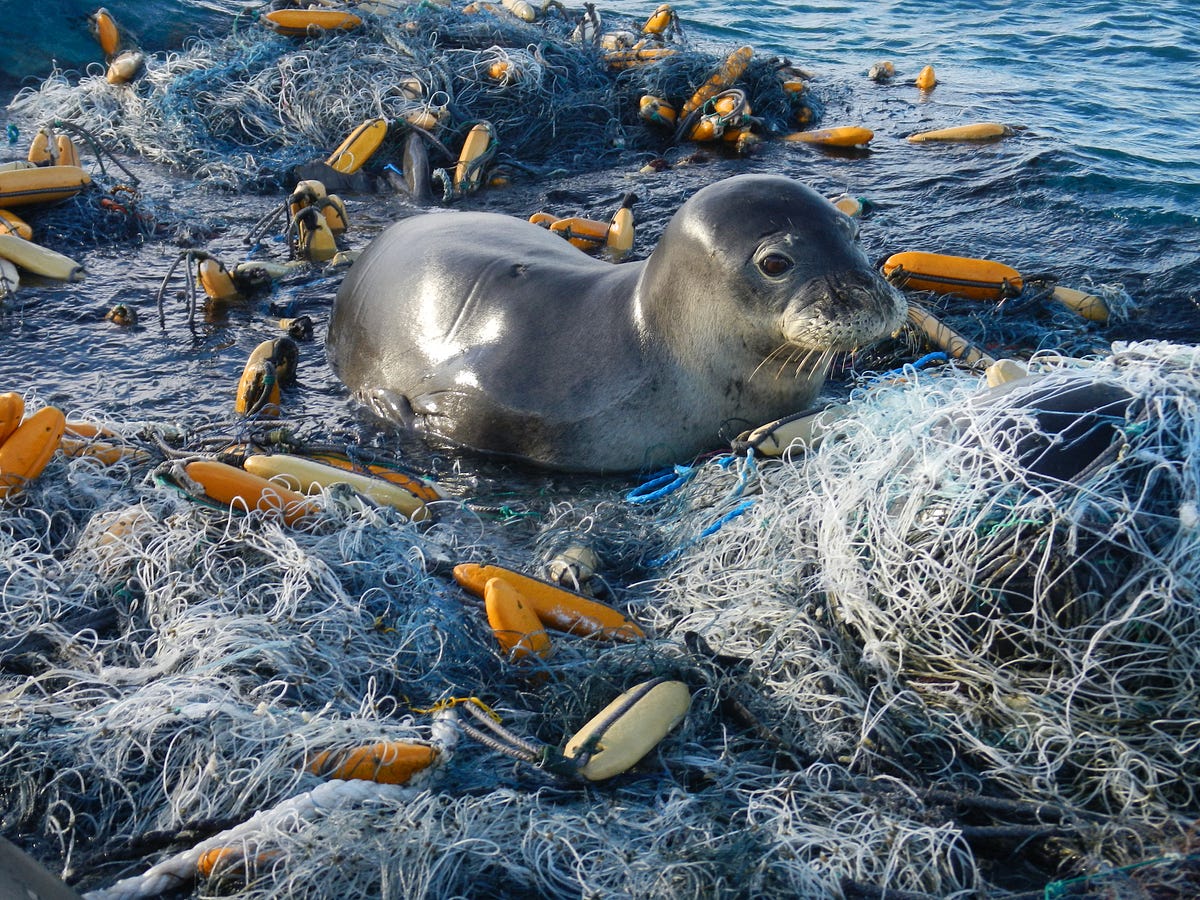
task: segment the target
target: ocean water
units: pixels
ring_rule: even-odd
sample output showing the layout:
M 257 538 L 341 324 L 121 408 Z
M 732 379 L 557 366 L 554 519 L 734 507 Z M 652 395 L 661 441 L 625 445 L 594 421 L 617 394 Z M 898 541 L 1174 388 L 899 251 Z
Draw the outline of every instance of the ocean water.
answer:
M 739 171 L 780 172 L 805 181 L 829 196 L 847 192 L 866 201 L 860 235 L 873 260 L 904 250 L 925 250 L 993 259 L 1122 301 L 1112 322 L 1090 323 L 1059 307 L 999 309 L 947 302 L 945 318 L 994 354 L 1024 356 L 1045 349 L 1104 354 L 1115 341 L 1157 340 L 1200 344 L 1200 97 L 1193 84 L 1200 59 L 1200 31 L 1190 2 L 1175 0 L 1144 9 L 1113 0 L 1015 4 L 958 0 L 805 3 L 682 0 L 673 5 L 690 46 L 716 59 L 743 43 L 804 69 L 820 126 L 861 125 L 875 131 L 868 151 L 835 152 L 769 139 L 742 158 L 702 148 L 672 148 L 660 154 L 676 165 L 651 175 L 638 171 L 660 152 L 627 136 L 623 144 L 602 136 L 551 166 L 555 140 L 576 140 L 587 111 L 528 124 L 546 158 L 515 142 L 530 158 L 509 187 L 489 187 L 457 205 L 525 216 L 539 209 L 606 219 L 625 191 L 638 192 L 636 258 L 647 255 L 672 212 L 697 187 Z M 435 451 L 376 422 L 332 375 L 321 342 L 341 272 L 313 266 L 249 301 L 189 322 L 181 274 L 163 282 L 185 248 L 200 248 L 232 263 L 250 253 L 242 237 L 287 194 L 287 164 L 324 157 L 363 116 L 343 78 L 323 76 L 310 55 L 289 57 L 296 44 L 264 31 L 254 18 L 259 5 L 221 0 L 143 0 L 107 6 L 152 58 L 147 82 L 119 88 L 102 85 L 103 59 L 85 24 L 95 6 L 60 0 L 35 6 L 9 3 L 0 44 L 0 124 L 11 127 L 6 157 L 23 157 L 31 137 L 48 118 L 83 121 L 119 136 L 117 158 L 138 176 L 145 229 L 128 231 L 124 219 L 71 220 L 72 206 L 28 211 L 37 239 L 80 260 L 87 279 L 67 285 L 30 276 L 0 308 L 0 389 L 107 422 L 166 422 L 196 434 L 241 435 L 232 396 L 247 355 L 263 339 L 277 336 L 280 315 L 311 315 L 316 336 L 301 343 L 298 384 L 283 393 L 285 420 L 313 440 L 369 444 L 446 480 L 454 492 L 518 514 L 475 538 L 479 549 L 511 558 L 546 546 L 519 511 L 537 509 L 552 527 L 552 504 L 615 504 L 640 478 L 598 480 L 555 475 Z M 5 828 L 73 882 L 92 889 L 155 862 L 154 852 L 121 849 L 135 837 L 203 817 L 181 801 L 128 831 L 93 829 L 112 845 L 88 858 L 89 824 L 52 833 L 24 819 Z M 230 103 L 229 118 L 288 121 L 288 141 L 254 126 L 255 145 L 236 146 L 211 131 L 221 73 L 277 64 L 294 79 L 267 103 L 247 92 Z M 359 250 L 387 224 L 416 210 L 381 179 L 371 191 L 345 192 L 352 222 L 346 243 Z M 905 140 L 912 132 L 974 121 L 1000 121 L 1018 129 L 1011 138 L 984 144 L 912 145 Z M 255 783 L 255 793 L 212 801 L 212 817 L 239 820 L 287 791 Z M 364 546 L 375 567 L 354 588 L 365 598 L 392 589 L 402 563 Z M 636 27 L 656 5 L 623 0 L 598 5 L 607 25 Z M 629 551 L 613 581 L 655 577 L 655 568 Z M 137 310 L 141 325 L 121 329 L 104 316 L 117 303 Z M 893 61 L 898 74 L 886 85 L 869 80 L 867 70 L 881 59 Z M 925 64 L 935 67 L 939 84 L 922 93 L 911 82 Z M 915 342 L 888 358 L 892 364 L 916 358 L 930 349 Z M 267 240 L 253 253 L 277 260 L 287 255 L 282 242 Z M 248 36 L 247 50 L 214 53 L 231 36 Z M 329 117 L 308 127 L 295 110 L 327 109 Z M 1041 867 L 1013 888 L 1044 884 L 1051 870 Z M 145 141 L 120 128 L 144 115 Z M 646 812 L 647 834 L 668 799 Z M 236 561 L 226 572 L 231 593 L 240 576 Z M 105 869 L 86 869 L 115 846 Z M 109 162 L 104 183 L 121 180 Z M 13 577 L 10 602 L 25 582 Z M 511 121 L 528 115 L 516 101 Z M 321 706 L 296 704 L 306 717 Z M 217 595 L 224 570 L 214 565 Z

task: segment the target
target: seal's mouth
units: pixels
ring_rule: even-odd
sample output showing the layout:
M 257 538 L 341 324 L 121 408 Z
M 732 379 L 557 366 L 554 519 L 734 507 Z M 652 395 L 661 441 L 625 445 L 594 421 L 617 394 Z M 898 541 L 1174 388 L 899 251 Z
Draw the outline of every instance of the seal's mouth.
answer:
M 873 273 L 849 272 L 822 276 L 806 282 L 791 300 L 783 316 L 782 327 L 784 338 L 795 346 L 814 351 L 850 351 L 879 340 L 896 331 L 906 321 L 907 301 L 897 289 Z

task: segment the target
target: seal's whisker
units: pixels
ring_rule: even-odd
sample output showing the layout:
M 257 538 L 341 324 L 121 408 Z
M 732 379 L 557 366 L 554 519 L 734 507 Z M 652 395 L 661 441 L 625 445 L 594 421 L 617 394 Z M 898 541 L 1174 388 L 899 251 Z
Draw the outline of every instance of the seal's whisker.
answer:
M 816 371 L 823 371 L 827 369 L 835 357 L 835 351 L 829 348 L 818 351 L 809 349 L 803 358 L 799 361 L 796 371 L 797 377 Z
M 776 374 L 777 380 L 788 365 L 792 357 L 792 353 L 796 348 L 791 342 L 785 341 L 765 356 L 753 370 L 747 380 L 750 382 L 765 365 L 778 357 L 784 351 L 788 351 L 788 356 Z
M 784 362 L 777 374 L 777 378 L 783 377 L 785 370 L 795 365 L 795 375 L 798 376 L 808 358 L 810 358 L 813 352 L 812 348 L 803 348 L 795 347 Z
M 794 377 L 798 378 L 803 375 L 821 368 L 829 351 L 816 349 L 811 347 L 799 348 L 800 352 L 789 357 L 787 365 L 795 365 Z

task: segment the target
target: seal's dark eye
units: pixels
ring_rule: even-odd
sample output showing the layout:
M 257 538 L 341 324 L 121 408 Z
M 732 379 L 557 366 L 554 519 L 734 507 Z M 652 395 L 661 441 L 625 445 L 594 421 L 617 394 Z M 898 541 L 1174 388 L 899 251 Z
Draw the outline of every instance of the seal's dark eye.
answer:
M 757 264 L 761 271 L 768 276 L 775 277 L 785 274 L 793 265 L 793 261 L 788 257 L 778 253 L 769 253 L 761 258 Z

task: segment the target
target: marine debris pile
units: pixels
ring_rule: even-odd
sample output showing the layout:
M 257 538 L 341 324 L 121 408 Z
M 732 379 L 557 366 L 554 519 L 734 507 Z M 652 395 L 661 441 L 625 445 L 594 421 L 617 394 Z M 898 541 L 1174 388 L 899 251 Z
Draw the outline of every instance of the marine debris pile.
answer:
M 163 424 L 104 423 L 141 452 L 109 457 L 58 454 L 0 508 L 3 620 L 0 653 L 0 780 L 5 786 L 4 831 L 45 843 L 71 883 L 94 896 L 155 896 L 168 888 L 255 896 L 636 895 L 867 895 L 877 887 L 939 897 L 1057 883 L 1058 896 L 1093 896 L 1124 867 L 1156 859 L 1155 883 L 1195 880 L 1190 829 L 1198 810 L 1195 678 L 1200 656 L 1196 593 L 1200 496 L 1194 347 L 1137 343 L 1096 361 L 1034 358 L 1033 385 L 1101 386 L 1107 406 L 1058 421 L 987 403 L 979 377 L 951 367 L 864 384 L 814 449 L 767 461 L 723 456 L 635 511 L 552 503 L 519 540 L 472 504 L 461 486 L 442 484 L 421 515 L 409 515 L 343 486 L 320 488 L 293 519 L 276 503 L 208 502 L 165 451 L 182 437 Z M 597 599 L 619 625 L 571 635 L 547 619 L 523 632 L 496 615 L 504 588 L 474 562 L 540 574 L 554 544 L 568 535 L 626 573 L 654 573 L 653 581 L 613 580 Z M 593 779 L 563 746 L 617 696 L 631 688 L 649 702 L 607 715 L 600 734 L 629 715 L 653 735 L 645 758 Z M 574 575 L 585 578 L 596 558 L 576 553 Z
M 1097 359 L 1034 355 L 1030 381 L 988 392 L 978 374 L 954 364 L 868 376 L 805 440 L 766 460 L 763 440 L 654 478 L 645 489 L 493 500 L 461 469 L 421 474 L 360 445 L 309 445 L 281 418 L 294 385 L 297 345 L 282 336 L 261 342 L 246 362 L 231 416 L 208 422 L 126 421 L 12 384 L 0 401 L 0 828 L 90 896 L 392 897 L 493 896 L 1106 896 L 1131 884 L 1196 894 L 1200 532 L 1198 350 L 1164 343 L 1118 345 Z M 744 153 L 757 135 L 784 135 L 814 121 L 815 99 L 787 60 L 692 49 L 668 6 L 611 28 L 585 9 L 362 3 L 319 26 L 262 10 L 225 37 L 197 39 L 179 53 L 142 55 L 109 18 L 93 17 L 107 70 L 56 74 L 18 96 L 12 110 L 58 131 L 177 167 L 220 188 L 292 192 L 260 225 L 286 212 L 293 256 L 332 261 L 347 217 L 340 195 L 413 174 L 396 163 L 427 151 L 458 192 L 482 176 L 516 178 L 595 170 L 632 151 L 656 160 L 704 138 Z M 1083 324 L 1122 314 L 1123 295 L 1065 289 L 1046 278 L 1022 299 L 1015 273 L 982 261 L 907 255 L 896 282 L 934 294 L 938 277 L 985 286 L 981 309 L 1040 303 Z M 183 249 L 159 288 L 160 325 L 169 278 L 187 277 L 194 336 L 198 281 L 213 306 L 268 288 L 306 263 L 245 260 L 226 268 L 204 249 Z M 83 247 L 100 216 L 121 216 L 121 240 L 163 236 L 115 177 L 34 223 Z M 631 194 L 605 223 L 562 227 L 589 250 L 629 251 Z M 1077 390 L 1087 402 L 1045 417 L 1008 402 L 1046 389 L 1053 405 Z M 1024 341 L 1017 315 L 978 329 L 1008 346 L 1063 340 L 1062 332 Z M 65 280 L 77 275 L 72 260 L 22 247 L 22 259 Z M 856 128 L 800 132 L 825 145 L 859 148 L 871 133 Z M 313 161 L 348 180 L 296 179 Z M 289 320 L 297 341 L 313 337 L 312 321 Z
M 435 4 L 380 5 L 358 11 L 354 28 L 314 28 L 278 35 L 267 17 L 285 13 L 260 11 L 226 36 L 192 40 L 183 51 L 150 55 L 138 77 L 116 83 L 100 75 L 56 71 L 37 88 L 21 91 L 10 108 L 37 121 L 68 120 L 120 148 L 233 189 L 290 186 L 292 167 L 321 158 L 360 122 L 381 119 L 391 126 L 383 159 L 400 160 L 402 139 L 416 128 L 430 143 L 432 152 L 453 156 L 475 122 L 494 125 L 498 167 L 513 177 L 557 171 L 575 173 L 599 169 L 627 150 L 642 149 L 651 157 L 671 147 L 692 106 L 697 108 L 680 140 L 688 138 L 703 116 L 716 116 L 694 139 L 724 140 L 726 125 L 770 131 L 790 132 L 813 117 L 813 105 L 790 62 L 741 48 L 726 61 L 709 50 L 691 47 L 669 5 L 642 22 L 607 20 L 601 33 L 595 7 L 569 10 L 556 2 L 537 14 L 477 3 L 463 9 Z M 642 119 L 643 96 L 656 100 L 655 110 L 679 103 L 681 117 Z M 736 80 L 739 109 L 706 110 Z
M 1180 854 L 1194 853 L 1199 710 L 1192 686 L 1200 659 L 1197 590 L 1196 348 L 1151 343 L 1114 346 L 1112 356 L 1090 361 L 1035 356 L 1032 381 L 1018 381 L 1031 410 L 1014 414 L 1021 393 L 1012 388 L 989 404 L 977 379 L 915 372 L 862 390 L 839 417 L 828 415 L 818 449 L 757 468 L 759 493 L 750 500 L 739 481 L 713 467 L 661 513 L 672 535 L 660 549 L 680 548 L 678 565 L 659 582 L 650 622 L 655 634 L 698 635 L 761 690 L 760 716 L 801 760 L 836 760 L 850 771 L 871 772 L 881 784 L 918 782 L 1046 806 L 1037 827 L 992 836 L 1000 842 L 1032 840 L 1038 852 L 1089 859 L 1103 897 L 1102 871 L 1152 858 L 1165 842 Z M 1076 391 L 1092 393 L 1093 414 L 1066 401 L 1057 417 L 1050 396 L 1069 397 Z M 989 829 L 960 835 L 979 849 Z M 939 896 L 947 887 L 910 886 Z

